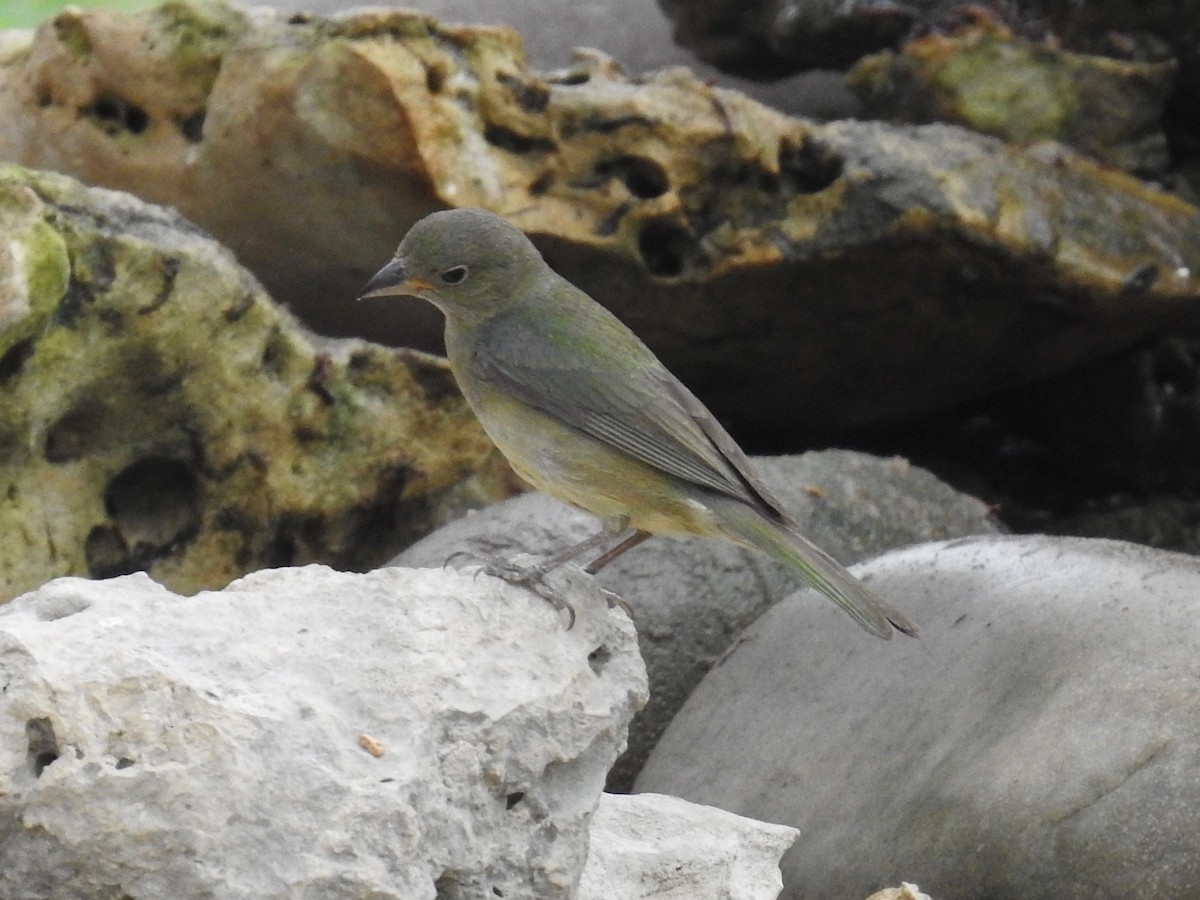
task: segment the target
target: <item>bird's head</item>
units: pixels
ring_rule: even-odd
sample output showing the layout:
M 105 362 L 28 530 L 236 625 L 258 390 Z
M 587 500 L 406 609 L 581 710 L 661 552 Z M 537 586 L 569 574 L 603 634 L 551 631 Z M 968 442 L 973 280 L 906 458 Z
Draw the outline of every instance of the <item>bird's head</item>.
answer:
M 481 209 L 465 208 L 433 213 L 417 222 L 404 237 L 393 259 L 371 278 L 360 294 L 359 299 L 390 296 L 417 296 L 436 305 L 449 315 L 489 313 L 512 304 L 518 298 L 521 284 L 546 266 L 540 254 L 524 234 L 499 216 Z

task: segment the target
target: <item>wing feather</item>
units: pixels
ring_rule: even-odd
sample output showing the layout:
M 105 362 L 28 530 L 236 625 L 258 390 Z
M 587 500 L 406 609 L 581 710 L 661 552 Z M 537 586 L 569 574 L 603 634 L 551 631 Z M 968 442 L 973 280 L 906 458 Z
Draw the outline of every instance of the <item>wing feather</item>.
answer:
M 475 374 L 527 404 L 643 462 L 679 478 L 757 506 L 781 521 L 788 521 L 776 499 L 754 473 L 739 446 L 696 397 L 668 371 L 646 346 L 610 313 L 586 297 L 583 309 L 577 300 L 566 310 L 554 304 L 513 309 L 487 322 L 478 345 L 488 347 L 486 354 L 476 353 L 472 363 Z

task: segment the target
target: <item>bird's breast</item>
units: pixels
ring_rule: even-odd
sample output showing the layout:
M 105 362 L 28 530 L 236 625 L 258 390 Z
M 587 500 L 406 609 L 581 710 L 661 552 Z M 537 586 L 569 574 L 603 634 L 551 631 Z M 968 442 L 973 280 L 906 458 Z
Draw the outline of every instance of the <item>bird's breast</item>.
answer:
M 520 476 L 542 491 L 603 518 L 625 517 L 632 527 L 658 534 L 715 536 L 719 533 L 712 511 L 703 503 L 703 491 L 492 387 L 476 385 L 463 391 L 486 432 Z

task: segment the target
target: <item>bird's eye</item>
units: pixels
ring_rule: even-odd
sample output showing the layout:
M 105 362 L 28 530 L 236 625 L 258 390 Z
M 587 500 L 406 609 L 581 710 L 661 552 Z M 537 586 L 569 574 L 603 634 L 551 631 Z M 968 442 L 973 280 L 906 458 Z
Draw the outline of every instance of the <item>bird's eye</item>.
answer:
M 442 272 L 439 277 L 442 282 L 448 285 L 456 285 L 462 283 L 467 279 L 469 272 L 466 266 L 458 265 Z

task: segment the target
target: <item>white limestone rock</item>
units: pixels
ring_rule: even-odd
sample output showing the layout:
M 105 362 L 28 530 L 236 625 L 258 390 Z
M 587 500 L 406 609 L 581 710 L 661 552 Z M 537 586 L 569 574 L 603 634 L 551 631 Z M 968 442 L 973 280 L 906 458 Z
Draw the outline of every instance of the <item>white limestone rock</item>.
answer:
M 800 833 L 794 828 L 762 822 L 661 794 L 604 795 L 593 819 L 591 846 L 579 889 L 578 900 L 612 900 L 616 898 L 676 898 L 690 900 L 774 900 L 783 886 L 778 861 Z
M 646 678 L 632 626 L 577 569 L 565 568 L 554 579 L 579 613 L 574 629 L 545 599 L 489 578 L 436 570 L 388 569 L 357 575 L 313 566 L 258 572 L 217 591 L 183 599 L 140 574 L 99 582 L 63 577 L 0 608 L 0 894 L 8 900 L 56 898 L 362 898 L 569 897 L 587 853 L 589 823 L 609 767 L 623 746 L 628 720 L 646 698 Z

